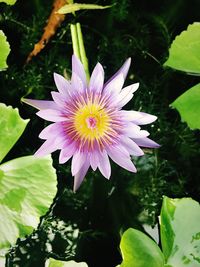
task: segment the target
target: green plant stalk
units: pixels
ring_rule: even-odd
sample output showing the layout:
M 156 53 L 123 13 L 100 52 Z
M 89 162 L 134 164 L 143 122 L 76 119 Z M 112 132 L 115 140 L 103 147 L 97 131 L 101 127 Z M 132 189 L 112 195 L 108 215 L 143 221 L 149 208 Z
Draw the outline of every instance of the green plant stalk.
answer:
M 90 77 L 88 64 L 88 60 L 86 54 L 84 44 L 82 32 L 80 23 L 77 23 L 76 26 L 78 38 L 79 45 L 79 49 L 81 60 L 83 64 L 86 74 L 87 79 L 89 82 Z
M 88 64 L 88 60 L 86 54 L 84 45 L 83 36 L 82 34 L 81 27 L 80 23 L 75 23 L 77 24 L 71 24 L 70 26 L 72 41 L 73 48 L 73 52 L 76 56 L 76 57 L 80 59 L 84 67 L 86 74 L 87 79 L 89 82 L 90 77 Z
M 72 44 L 73 48 L 73 52 L 78 59 L 79 57 L 80 61 L 81 59 L 80 53 L 79 46 L 77 31 L 76 24 L 74 25 L 75 24 L 71 24 L 70 27 L 71 32 Z

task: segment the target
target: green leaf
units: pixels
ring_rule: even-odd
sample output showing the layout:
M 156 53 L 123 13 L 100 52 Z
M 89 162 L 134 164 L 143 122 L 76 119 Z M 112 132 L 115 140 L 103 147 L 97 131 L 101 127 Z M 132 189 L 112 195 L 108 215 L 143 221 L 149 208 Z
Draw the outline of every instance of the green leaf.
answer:
M 57 182 L 55 170 L 52 166 L 52 162 L 51 157 L 40 158 L 36 158 L 32 156 L 28 156 L 15 159 L 0 165 L 0 213 L 2 220 L 0 220 L 0 248 L 2 255 L 9 246 L 15 243 L 18 237 L 23 237 L 26 235 L 31 233 L 38 225 L 41 216 L 46 213 L 56 193 L 56 186 Z
M 160 249 L 156 243 L 146 235 L 143 233 L 135 229 L 131 228 L 124 232 L 124 233 L 121 240 L 120 246 L 122 254 L 123 260 L 122 264 L 119 266 L 124 267 L 132 267 L 130 266 L 139 267 L 163 267 L 164 265 L 164 257 Z
M 167 261 L 166 266 L 181 267 L 185 266 L 190 267 L 199 267 L 200 265 L 200 207 L 199 203 L 189 198 L 176 199 L 172 199 L 164 197 L 161 213 L 160 224 L 161 222 L 161 240 L 162 244 L 163 252 Z
M 179 36 L 177 36 L 173 42 L 169 51 L 169 57 L 167 61 L 166 61 L 164 65 L 167 66 L 186 72 L 196 74 L 200 74 L 200 23 L 198 22 L 193 23 L 193 24 L 188 26 L 187 30 L 182 32 Z
M 196 85 L 188 90 L 176 99 L 171 105 L 173 107 L 177 109 L 180 114 L 182 121 L 185 121 L 191 129 L 200 129 L 200 83 Z
M 83 262 L 78 263 L 74 261 L 62 261 L 56 260 L 52 258 L 51 258 L 46 262 L 45 267 L 87 267 L 87 264 Z
M 5 104 L 1 103 L 0 104 L 0 162 L 10 150 L 19 138 L 23 132 L 29 120 L 23 120 L 20 116 L 18 110 L 19 109 L 14 109 L 10 106 L 6 106 Z
M 8 56 L 10 52 L 10 46 L 5 35 L 1 29 L 0 31 L 0 71 L 7 68 L 8 67 L 6 61 Z
M 93 4 L 83 4 L 75 3 L 73 4 L 67 4 L 63 6 L 63 7 L 58 10 L 58 13 L 61 14 L 66 14 L 75 12 L 80 10 L 97 9 L 104 9 L 112 7 L 110 6 L 104 6 Z
M 16 0 L 0 0 L 0 2 L 3 2 L 9 5 L 14 5 L 16 2 Z

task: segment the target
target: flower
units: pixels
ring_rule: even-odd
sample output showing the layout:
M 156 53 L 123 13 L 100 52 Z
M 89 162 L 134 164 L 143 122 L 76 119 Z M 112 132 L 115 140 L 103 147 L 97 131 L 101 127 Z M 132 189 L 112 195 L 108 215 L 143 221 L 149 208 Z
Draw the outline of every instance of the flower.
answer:
M 70 82 L 60 75 L 55 73 L 54 78 L 58 92 L 51 92 L 53 101 L 27 99 L 23 99 L 24 102 L 38 109 L 37 115 L 42 118 L 53 123 L 46 127 L 39 135 L 40 138 L 46 140 L 34 155 L 41 157 L 60 149 L 59 162 L 62 164 L 66 162 L 72 157 L 71 170 L 74 180 L 74 191 L 76 191 L 82 182 L 90 166 L 94 171 L 98 168 L 103 175 L 109 180 L 111 173 L 111 168 L 109 158 L 122 167 L 132 172 L 136 172 L 136 169 L 131 160 L 131 155 L 138 156 L 142 156 L 144 153 L 140 147 L 146 147 L 155 148 L 159 145 L 147 137 L 150 134 L 145 130 L 141 130 L 140 125 L 152 123 L 157 117 L 143 112 L 122 110 L 122 107 L 126 105 L 132 98 L 134 93 L 139 87 L 138 83 L 132 84 L 122 89 L 126 77 L 132 60 L 129 57 L 115 75 L 104 84 L 104 71 L 102 65 L 99 63 L 95 66 L 88 85 L 86 75 L 82 63 L 73 54 L 72 59 L 72 76 Z

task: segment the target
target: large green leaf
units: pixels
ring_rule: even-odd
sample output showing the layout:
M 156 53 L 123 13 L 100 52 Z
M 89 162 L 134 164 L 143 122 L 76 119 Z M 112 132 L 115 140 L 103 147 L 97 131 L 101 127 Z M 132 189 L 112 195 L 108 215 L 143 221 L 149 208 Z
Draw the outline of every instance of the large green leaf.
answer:
M 110 6 L 104 6 L 93 4 L 84 4 L 74 3 L 72 4 L 67 4 L 63 6 L 63 7 L 58 10 L 59 15 L 60 14 L 64 14 L 71 13 L 81 10 L 94 9 L 104 9 L 112 7 Z
M 52 258 L 51 258 L 46 262 L 45 267 L 87 267 L 88 265 L 86 263 L 82 262 L 78 263 L 74 261 L 62 261 L 56 260 Z
M 8 67 L 6 62 L 8 55 L 10 52 L 10 46 L 5 35 L 1 29 L 0 32 L 0 71 Z
M 0 2 L 3 2 L 9 5 L 14 5 L 16 2 L 16 0 L 0 0 Z
M 196 74 L 200 74 L 200 23 L 196 22 L 191 25 L 189 25 L 187 30 L 182 32 L 179 36 L 177 36 L 173 42 L 169 51 L 169 57 L 167 61 L 166 61 L 164 65 L 183 71 L 190 73 Z
M 130 228 L 123 234 L 120 245 L 121 250 L 122 254 L 123 260 L 122 264 L 119 266 L 124 267 L 133 267 L 131 266 L 138 267 L 163 267 L 164 265 L 164 258 L 162 253 L 160 249 L 156 243 L 146 235 L 143 233 L 135 229 Z
M 167 264 L 166 266 L 181 267 L 185 266 L 190 267 L 200 267 L 200 207 L 199 203 L 189 198 L 177 199 L 172 199 L 164 197 L 162 208 L 160 221 L 161 225 L 161 239 L 163 250 Z
M 23 132 L 29 120 L 23 120 L 20 116 L 18 112 L 18 109 L 14 109 L 10 106 L 6 106 L 5 104 L 1 103 L 0 104 L 0 163 L 4 157 L 10 150 L 19 138 Z
M 37 227 L 41 216 L 46 213 L 56 193 L 56 186 L 57 182 L 55 170 L 52 166 L 52 161 L 50 156 L 43 158 L 36 158 L 32 156 L 28 156 L 12 160 L 1 165 L 0 166 L 0 248 L 2 253 L 4 249 L 6 249 L 11 245 L 15 243 L 18 237 L 23 237 L 26 235 L 31 233 L 33 229 Z
M 175 100 L 171 105 L 173 107 L 177 109 L 181 116 L 182 121 L 185 121 L 191 129 L 200 129 L 200 83 L 196 85 L 188 90 Z

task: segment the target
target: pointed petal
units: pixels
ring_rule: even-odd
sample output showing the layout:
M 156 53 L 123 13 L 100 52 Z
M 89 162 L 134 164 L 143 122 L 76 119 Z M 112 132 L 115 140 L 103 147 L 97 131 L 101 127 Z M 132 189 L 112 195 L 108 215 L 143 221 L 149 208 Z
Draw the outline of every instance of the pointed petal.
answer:
M 153 148 L 158 148 L 161 146 L 152 140 L 148 138 L 144 138 L 136 139 L 133 138 L 133 141 L 137 144 L 142 147 Z
M 135 84 L 130 85 L 121 90 L 121 91 L 117 99 L 116 103 L 118 107 L 122 107 L 128 103 L 132 98 L 133 97 L 133 93 L 138 89 L 139 85 L 139 83 L 135 83 Z
M 58 106 L 62 108 L 65 107 L 66 103 L 66 97 L 65 97 L 60 93 L 56 92 L 52 91 L 54 92 L 51 92 L 52 97 L 54 101 Z
M 123 86 L 124 82 L 123 74 L 121 73 L 114 78 L 108 83 L 107 84 L 104 88 L 104 93 L 108 94 L 112 93 L 117 94 L 119 94 Z
M 101 93 L 103 87 L 104 79 L 104 71 L 102 65 L 99 63 L 98 62 L 94 69 L 91 76 L 89 86 L 90 91 L 96 92 L 97 93 Z
M 131 62 L 131 58 L 128 58 L 119 70 L 106 82 L 105 86 L 113 79 L 119 74 L 122 73 L 124 80 L 124 82 L 126 78 L 130 67 Z
M 60 74 L 54 73 L 54 79 L 56 86 L 58 90 L 62 95 L 66 96 L 68 95 L 68 91 L 70 91 L 70 86 L 71 88 L 70 82 L 68 81 L 62 76 Z
M 74 192 L 77 191 L 77 190 L 82 182 L 89 168 L 89 161 L 86 156 L 85 162 L 84 162 L 82 167 L 79 172 L 75 175 L 74 180 L 74 189 L 73 187 Z
M 149 134 L 149 132 L 145 130 L 140 130 L 140 127 L 132 123 L 128 123 L 130 124 L 127 124 L 127 126 L 123 131 L 123 133 L 127 136 L 131 138 L 144 138 L 148 136 Z
M 72 76 L 71 81 L 72 88 L 71 93 L 79 92 L 79 93 L 84 91 L 84 86 L 82 81 L 80 77 L 74 72 L 72 72 Z
M 66 121 L 67 119 L 65 115 L 58 110 L 48 109 L 44 109 L 46 110 L 41 110 L 35 114 L 42 118 L 49 121 L 53 122 L 57 122 Z
M 99 153 L 98 155 L 99 159 L 99 162 L 98 167 L 100 171 L 105 178 L 109 179 L 111 175 L 111 169 L 110 162 L 108 156 L 108 155 L 105 150 L 104 151 Z
M 131 110 L 130 111 L 124 110 L 120 110 L 119 112 L 119 116 L 123 118 L 123 120 L 130 121 L 134 121 L 142 118 L 142 114 L 139 112 Z
M 39 138 L 44 139 L 48 139 L 58 135 L 61 135 L 63 131 L 62 125 L 59 123 L 55 123 L 51 124 L 44 128 L 39 135 Z
M 141 112 L 136 112 L 141 115 L 139 118 L 132 119 L 132 120 L 135 124 L 142 125 L 148 124 L 153 122 L 158 118 L 155 116 L 147 113 Z
M 85 154 L 82 152 L 78 151 L 73 155 L 71 168 L 72 176 L 76 175 L 80 170 L 83 165 L 83 164 L 85 161 Z
M 99 160 L 98 155 L 96 151 L 95 151 L 91 153 L 90 156 L 90 163 L 91 167 L 93 170 L 94 172 L 97 168 L 99 163 Z
M 123 144 L 130 154 L 130 155 L 139 156 L 140 156 L 144 155 L 144 153 L 140 147 L 132 140 L 129 138 L 125 136 L 122 136 L 121 140 L 122 144 Z
M 33 107 L 39 109 L 37 110 L 48 109 L 58 109 L 58 107 L 54 101 L 40 100 L 36 100 L 23 98 L 22 101 L 23 102 Z
M 66 162 L 72 157 L 76 150 L 76 145 L 75 147 L 74 143 L 70 143 L 72 144 L 67 144 L 64 149 L 61 150 L 59 157 L 59 163 L 62 164 Z
M 35 153 L 34 155 L 37 157 L 42 157 L 47 155 L 61 148 L 63 143 L 65 142 L 65 139 L 61 137 L 57 137 L 59 138 L 50 139 L 46 140 L 42 145 Z
M 124 155 L 124 153 L 122 153 L 118 148 L 117 150 L 117 146 L 113 146 L 109 148 L 108 149 L 108 154 L 111 159 L 119 165 L 124 168 L 132 172 L 136 172 L 136 169 L 130 158 L 130 157 Z
M 74 55 L 72 57 L 72 72 L 75 72 L 80 78 L 83 84 L 84 88 L 88 87 L 87 86 L 87 81 L 85 71 L 83 65 L 79 59 Z

